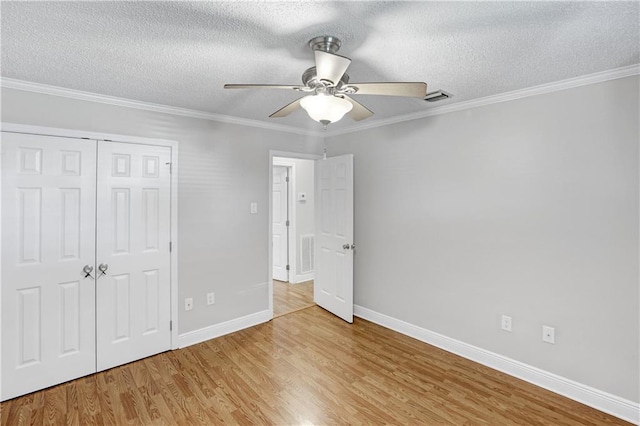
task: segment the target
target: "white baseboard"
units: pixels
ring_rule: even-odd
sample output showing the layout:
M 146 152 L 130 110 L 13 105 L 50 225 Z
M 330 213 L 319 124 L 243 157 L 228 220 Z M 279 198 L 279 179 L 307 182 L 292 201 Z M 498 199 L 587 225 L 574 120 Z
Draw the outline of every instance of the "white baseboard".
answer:
M 266 322 L 272 319 L 272 312 L 268 310 L 264 310 L 256 313 L 250 314 L 245 316 L 207 327 L 178 335 L 178 348 L 183 348 L 247 328 Z
M 310 281 L 314 279 L 314 273 L 312 272 L 313 273 L 302 274 L 296 275 L 295 280 L 295 284 L 302 284 L 302 283 Z
M 625 399 L 591 387 L 506 357 L 434 332 L 354 304 L 354 315 L 450 352 L 541 387 L 622 419 L 640 425 L 640 404 Z

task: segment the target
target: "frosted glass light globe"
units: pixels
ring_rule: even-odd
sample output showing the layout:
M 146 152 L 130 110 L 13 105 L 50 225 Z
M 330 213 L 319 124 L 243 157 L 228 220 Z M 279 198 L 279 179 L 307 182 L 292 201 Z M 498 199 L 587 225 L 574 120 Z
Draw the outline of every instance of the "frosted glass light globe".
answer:
M 313 120 L 326 124 L 326 122 L 333 123 L 339 121 L 348 112 L 353 108 L 353 105 L 348 101 L 346 99 L 330 95 L 310 95 L 303 98 L 300 102 L 301 107 L 304 109 Z

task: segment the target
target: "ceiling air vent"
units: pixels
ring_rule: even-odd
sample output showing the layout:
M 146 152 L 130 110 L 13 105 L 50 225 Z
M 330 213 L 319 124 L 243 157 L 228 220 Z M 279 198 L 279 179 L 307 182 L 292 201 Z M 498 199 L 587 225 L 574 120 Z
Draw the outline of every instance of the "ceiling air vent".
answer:
M 431 92 L 426 95 L 424 99 L 425 101 L 430 102 L 435 102 L 447 99 L 451 97 L 452 97 L 452 95 L 448 93 L 441 90 Z

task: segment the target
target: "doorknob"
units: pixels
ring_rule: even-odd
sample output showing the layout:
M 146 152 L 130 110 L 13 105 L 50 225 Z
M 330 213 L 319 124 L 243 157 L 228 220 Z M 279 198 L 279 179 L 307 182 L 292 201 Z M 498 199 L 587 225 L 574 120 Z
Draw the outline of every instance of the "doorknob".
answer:
M 345 244 L 341 247 L 345 250 L 349 250 L 350 246 L 349 244 Z
M 101 273 L 101 275 L 99 276 L 106 275 L 106 271 L 108 270 L 108 264 L 100 264 L 98 267 L 98 269 Z
M 89 277 L 93 279 L 93 277 L 91 274 L 93 271 L 93 266 L 87 265 L 85 265 L 82 270 L 82 271 L 85 275 L 84 278 L 85 278 Z

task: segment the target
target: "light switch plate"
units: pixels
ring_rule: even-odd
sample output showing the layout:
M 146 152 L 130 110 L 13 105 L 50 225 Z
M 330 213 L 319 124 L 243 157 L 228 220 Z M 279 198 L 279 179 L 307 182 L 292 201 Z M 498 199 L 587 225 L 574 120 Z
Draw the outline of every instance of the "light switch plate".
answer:
M 511 332 L 512 330 L 512 319 L 511 317 L 506 315 L 502 315 L 501 320 L 501 326 L 502 330 Z

